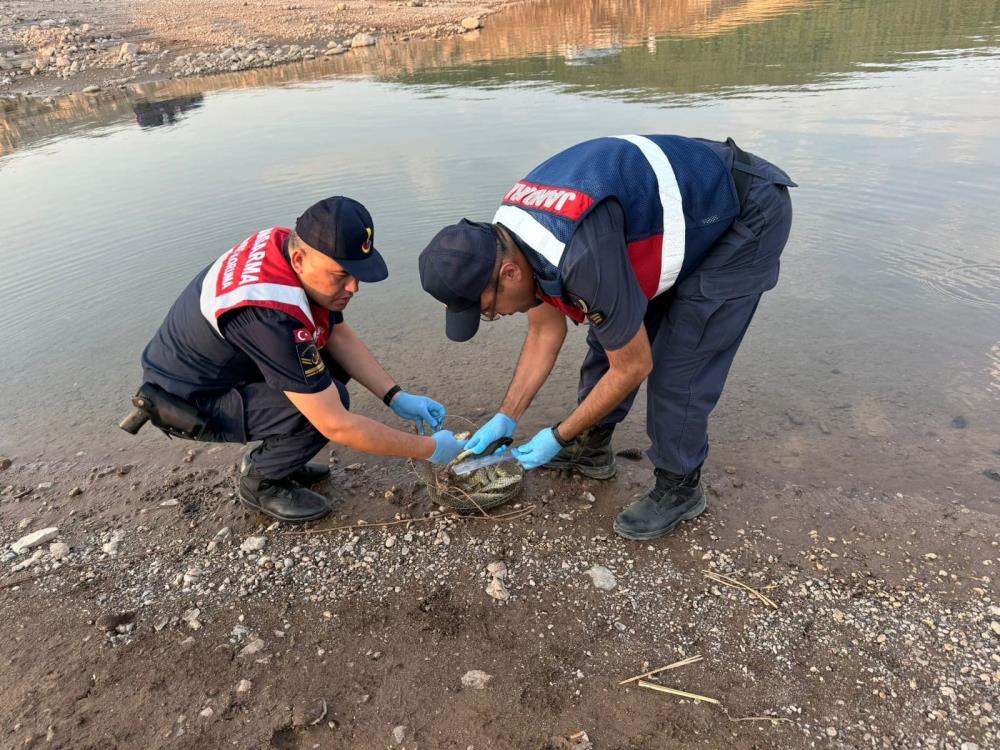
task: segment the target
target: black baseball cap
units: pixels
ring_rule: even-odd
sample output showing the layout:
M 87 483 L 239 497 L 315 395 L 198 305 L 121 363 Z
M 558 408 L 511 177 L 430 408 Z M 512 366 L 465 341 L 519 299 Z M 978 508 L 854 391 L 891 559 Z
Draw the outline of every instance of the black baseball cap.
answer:
M 471 339 L 478 330 L 480 322 L 480 298 L 492 279 L 497 253 L 497 237 L 491 225 L 462 219 L 459 223 L 443 228 L 419 255 L 419 272 L 423 289 L 446 305 L 446 335 L 450 340 L 461 342 Z
M 343 196 L 334 196 L 320 201 L 311 206 L 296 220 L 295 231 L 299 238 L 311 247 L 333 259 L 359 281 L 369 283 L 381 281 L 388 277 L 388 269 L 383 258 L 373 245 L 374 227 L 372 217 L 366 208 L 359 202 Z

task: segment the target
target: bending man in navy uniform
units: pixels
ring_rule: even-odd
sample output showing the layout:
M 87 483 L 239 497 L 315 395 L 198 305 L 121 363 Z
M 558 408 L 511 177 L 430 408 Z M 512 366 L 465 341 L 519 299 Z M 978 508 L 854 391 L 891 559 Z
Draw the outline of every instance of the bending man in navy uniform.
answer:
M 498 413 L 472 437 L 467 447 L 482 452 L 496 437 L 513 435 L 517 423 L 552 370 L 566 334 L 566 318 L 589 323 L 588 352 L 581 368 L 577 408 L 558 424 L 543 430 L 513 452 L 527 470 L 541 466 L 575 470 L 599 480 L 612 477 L 616 470 L 611 443 L 613 428 L 625 417 L 643 380 L 647 383 L 647 431 L 652 444 L 648 454 L 655 467 L 655 488 L 616 517 L 614 531 L 629 539 L 651 539 L 667 533 L 681 521 L 695 517 L 706 508 L 699 475 L 708 451 L 707 425 L 735 355 L 764 291 L 774 287 L 791 223 L 790 178 L 780 169 L 739 149 L 731 139 L 724 143 L 661 135 L 598 138 L 573 146 L 542 163 L 506 193 L 491 225 L 464 221 L 441 230 L 419 257 L 422 287 L 446 306 L 446 334 L 454 341 L 470 340 L 483 320 L 523 311 L 528 314 L 528 332 L 514 375 Z
M 329 476 L 329 467 L 307 463 L 329 440 L 373 454 L 413 457 L 447 464 L 462 450 L 450 431 L 439 431 L 429 437 L 396 430 L 348 411 L 349 399 L 345 384 L 351 377 L 383 400 L 399 417 L 416 422 L 420 432 L 441 427 L 446 409 L 431 398 L 402 392 L 342 317 L 342 312 L 362 283 L 378 282 L 388 277 L 386 264 L 373 245 L 373 224 L 369 213 L 359 202 L 338 196 L 314 204 L 296 221 L 295 230 L 277 227 L 260 231 L 229 251 L 196 276 L 180 296 L 142 355 L 144 381 L 195 408 L 207 424 L 199 439 L 221 442 L 262 442 L 242 460 L 238 493 L 244 505 L 286 522 L 317 520 L 331 511 L 325 497 L 305 487 Z

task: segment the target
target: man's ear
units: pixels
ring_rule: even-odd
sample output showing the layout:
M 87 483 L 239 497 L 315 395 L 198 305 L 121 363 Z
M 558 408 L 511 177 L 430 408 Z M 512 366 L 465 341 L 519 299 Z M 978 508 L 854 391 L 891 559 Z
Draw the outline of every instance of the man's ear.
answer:
M 501 281 L 514 282 L 521 281 L 522 273 L 520 266 L 514 260 L 507 260 L 502 262 L 499 273 Z
M 300 245 L 296 245 L 289 250 L 289 260 L 292 267 L 297 273 L 301 273 L 303 270 L 305 256 L 305 252 Z

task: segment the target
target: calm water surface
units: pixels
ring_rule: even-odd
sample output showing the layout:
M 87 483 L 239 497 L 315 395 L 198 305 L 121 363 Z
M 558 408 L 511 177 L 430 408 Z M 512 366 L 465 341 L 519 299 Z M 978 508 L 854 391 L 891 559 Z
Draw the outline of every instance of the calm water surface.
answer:
M 365 202 L 375 217 L 377 243 L 390 262 L 390 280 L 363 288 L 346 316 L 402 384 L 423 387 L 461 415 L 489 412 L 501 398 L 522 338 L 524 320 L 497 322 L 465 346 L 445 342 L 441 307 L 419 289 L 415 257 L 438 228 L 461 217 L 488 219 L 506 189 L 540 160 L 581 139 L 625 132 L 667 132 L 735 140 L 784 167 L 802 186 L 793 193 L 796 217 L 778 288 L 765 297 L 715 415 L 712 461 L 789 480 L 919 492 L 1000 507 L 1000 485 L 983 473 L 1000 467 L 1000 252 L 995 218 L 1000 195 L 1000 0 L 925 0 L 645 2 L 560 0 L 525 6 L 493 20 L 481 33 L 438 42 L 377 48 L 310 65 L 137 87 L 96 97 L 67 97 L 50 106 L 27 101 L 0 111 L 0 452 L 69 457 L 77 450 L 115 450 L 131 440 L 113 427 L 138 379 L 138 355 L 180 289 L 198 270 L 259 227 L 291 223 L 302 208 L 322 196 L 345 192 Z M 585 330 L 572 331 L 558 368 L 525 421 L 525 432 L 559 418 L 572 406 Z M 622 444 L 644 445 L 641 400 L 619 438 Z M 385 417 L 382 406 L 355 391 L 359 409 Z M 163 444 L 150 430 L 142 439 L 152 449 Z

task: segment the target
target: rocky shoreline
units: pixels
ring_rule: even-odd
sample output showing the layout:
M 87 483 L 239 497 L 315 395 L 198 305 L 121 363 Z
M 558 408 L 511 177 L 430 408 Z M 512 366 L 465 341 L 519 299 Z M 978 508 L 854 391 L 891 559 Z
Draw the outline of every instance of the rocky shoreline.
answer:
M 338 3 L 311 9 L 268 1 L 255 3 L 249 14 L 253 22 L 241 23 L 219 12 L 219 6 L 200 1 L 178 4 L 163 0 L 141 0 L 129 4 L 129 15 L 123 18 L 70 3 L 0 3 L 0 95 L 52 96 L 72 92 L 94 93 L 116 86 L 222 73 L 232 73 L 346 54 L 376 45 L 476 33 L 486 16 L 519 0 L 489 0 L 485 2 L 425 2 L 421 0 Z M 232 12 L 248 3 L 233 3 Z
M 1000 604 L 995 579 L 1000 531 L 996 518 L 956 503 L 940 509 L 920 498 L 829 488 L 775 487 L 729 467 L 708 477 L 709 513 L 664 539 L 636 545 L 614 537 L 608 526 L 615 513 L 649 482 L 648 465 L 623 462 L 616 480 L 604 483 L 533 472 L 523 497 L 495 511 L 497 519 L 459 518 L 433 504 L 408 468 L 330 451 L 334 480 L 321 488 L 339 502 L 338 514 L 305 534 L 243 510 L 234 497 L 228 446 L 177 452 L 175 464 L 126 464 L 83 456 L 69 462 L 1 462 L 0 481 L 0 639 L 17 646 L 0 669 L 0 696 L 8 710 L 0 725 L 5 744 L 28 747 L 47 739 L 63 746 L 214 746 L 232 741 L 254 747 L 567 748 L 661 748 L 663 740 L 735 747 L 929 747 L 974 750 L 1000 743 L 994 716 L 1000 696 Z M 719 701 L 683 700 L 619 681 L 694 655 L 702 659 L 650 680 Z

